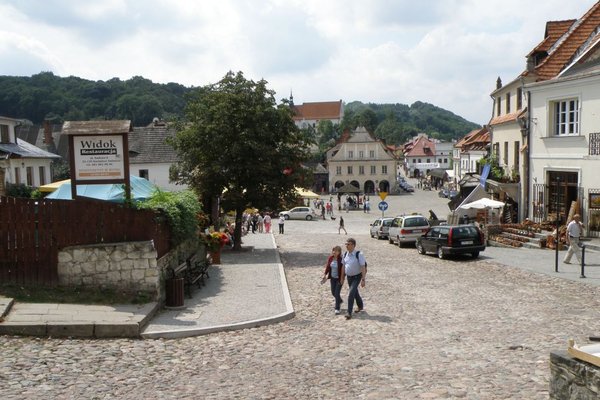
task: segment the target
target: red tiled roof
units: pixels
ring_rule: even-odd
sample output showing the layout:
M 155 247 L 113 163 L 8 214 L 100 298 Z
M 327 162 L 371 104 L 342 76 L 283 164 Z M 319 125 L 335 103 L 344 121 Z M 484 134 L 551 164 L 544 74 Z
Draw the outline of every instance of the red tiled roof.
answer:
M 577 20 L 573 19 L 568 20 L 560 21 L 548 21 L 546 24 L 546 29 L 544 39 L 527 55 L 530 56 L 537 52 L 547 52 L 558 39 L 560 39 Z
M 295 114 L 293 118 L 295 120 L 311 120 L 334 119 L 340 119 L 342 114 L 342 100 L 332 102 L 316 102 L 304 103 L 301 105 L 295 106 Z
M 472 131 L 460 140 L 455 146 L 459 148 L 463 151 L 470 150 L 484 150 L 488 145 L 492 141 L 487 126 L 479 129 Z
M 516 121 L 525 111 L 523 110 L 518 110 L 518 111 L 511 113 L 495 117 L 490 120 L 489 125 L 493 126 L 495 125 L 499 125 L 504 123 Z
M 407 150 L 405 146 L 405 157 L 427 156 L 431 156 L 435 155 L 435 143 L 431 141 L 425 136 L 420 136 L 412 143 L 413 145 Z
M 573 56 L 578 50 L 590 37 L 600 25 L 600 2 L 598 2 L 588 10 L 578 21 L 571 25 L 568 32 L 561 36 L 549 51 L 549 55 L 540 64 L 535 67 L 535 71 L 538 80 L 544 80 L 551 79 L 557 76 L 572 59 Z

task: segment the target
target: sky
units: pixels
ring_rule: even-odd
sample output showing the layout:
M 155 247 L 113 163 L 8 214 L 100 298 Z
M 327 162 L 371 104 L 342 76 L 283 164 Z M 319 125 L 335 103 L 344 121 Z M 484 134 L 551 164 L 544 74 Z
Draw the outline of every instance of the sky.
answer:
M 526 68 L 526 55 L 543 39 L 546 21 L 579 18 L 596 3 L 591 0 L 207 0 L 0 0 L 0 75 L 29 76 L 46 70 L 63 77 L 74 76 L 91 80 L 128 79 L 134 76 L 142 76 L 156 83 L 176 82 L 188 86 L 201 86 L 217 82 L 229 71 L 242 71 L 247 79 L 268 81 L 268 87 L 276 92 L 277 102 L 293 94 L 295 104 L 318 101 L 362 102 L 411 104 L 416 101 L 431 103 L 478 124 L 488 123 L 492 112 L 491 94 L 499 76 L 505 84 L 512 81 Z

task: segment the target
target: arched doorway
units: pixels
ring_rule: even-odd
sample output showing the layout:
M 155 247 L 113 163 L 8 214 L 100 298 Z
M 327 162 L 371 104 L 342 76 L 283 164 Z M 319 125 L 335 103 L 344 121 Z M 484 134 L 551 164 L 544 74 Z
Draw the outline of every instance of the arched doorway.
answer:
M 359 182 L 355 180 L 354 180 L 349 183 L 355 186 L 355 187 L 360 188 L 361 186 Z
M 421 170 L 415 169 L 413 172 L 413 177 L 415 178 L 419 178 L 421 174 L 420 171 Z
M 379 182 L 379 191 L 382 192 L 389 192 L 390 186 L 389 182 L 387 180 L 383 180 Z
M 364 192 L 366 193 L 373 194 L 375 191 L 375 185 L 373 181 L 369 180 L 367 180 L 364 185 Z
M 344 184 L 344 183 L 345 182 L 337 180 L 339 181 L 336 181 L 334 186 L 336 190 L 345 185 Z

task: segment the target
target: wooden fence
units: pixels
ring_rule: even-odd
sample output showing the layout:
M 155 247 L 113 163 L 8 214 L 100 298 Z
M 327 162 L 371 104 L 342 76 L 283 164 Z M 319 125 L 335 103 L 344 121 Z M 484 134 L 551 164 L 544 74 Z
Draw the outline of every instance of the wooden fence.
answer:
M 148 210 L 135 210 L 119 204 L 101 201 L 39 200 L 5 197 L 0 197 L 0 283 L 55 285 L 58 281 L 57 268 L 59 250 L 68 246 L 77 245 L 134 241 L 153 240 L 159 257 L 168 252 L 170 248 L 170 232 L 167 224 L 156 211 Z

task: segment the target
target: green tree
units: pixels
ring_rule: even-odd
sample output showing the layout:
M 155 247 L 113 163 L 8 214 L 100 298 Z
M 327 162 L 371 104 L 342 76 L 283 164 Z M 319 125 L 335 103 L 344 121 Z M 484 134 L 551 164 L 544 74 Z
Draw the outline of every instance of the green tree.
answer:
M 301 163 L 308 158 L 308 148 L 311 143 L 308 137 L 300 132 L 293 122 L 291 109 L 287 101 L 276 104 L 273 91 L 268 89 L 266 80 L 256 82 L 246 79 L 242 72 L 234 73 L 230 71 L 217 83 L 198 88 L 190 96 L 185 112 L 187 121 L 178 124 L 176 135 L 171 142 L 182 160 L 171 169 L 171 176 L 175 176 L 177 182 L 189 184 L 204 199 L 211 199 L 223 195 L 223 208 L 235 210 L 235 227 L 234 240 L 236 248 L 240 248 L 243 211 L 250 206 L 261 208 L 266 207 L 277 208 L 282 201 L 288 201 L 295 197 L 294 187 L 301 185 L 307 174 Z

